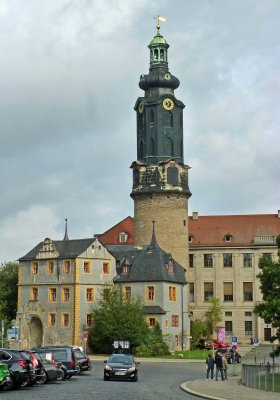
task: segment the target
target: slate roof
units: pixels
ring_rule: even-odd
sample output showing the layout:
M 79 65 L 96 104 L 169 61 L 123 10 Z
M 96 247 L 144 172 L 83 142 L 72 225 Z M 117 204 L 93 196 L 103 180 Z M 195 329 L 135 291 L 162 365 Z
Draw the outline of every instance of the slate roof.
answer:
M 117 267 L 117 277 L 115 277 L 114 282 L 124 283 L 127 282 L 169 282 L 182 284 L 186 284 L 185 273 L 185 269 L 178 263 L 172 259 L 171 254 L 167 253 L 158 246 L 154 232 L 152 238 L 150 245 L 140 248 L 128 246 L 124 250 L 124 246 L 106 246 L 110 252 L 120 263 Z M 121 273 L 121 265 L 124 258 L 128 260 L 130 264 L 130 270 L 128 274 Z M 171 259 L 173 263 L 173 272 L 168 272 L 167 265 Z
M 166 314 L 166 312 L 162 307 L 158 306 L 144 306 L 144 312 L 147 314 Z
M 89 238 L 85 239 L 68 240 L 56 241 L 52 241 L 52 243 L 58 253 L 58 258 L 76 258 L 95 242 L 96 238 Z M 19 259 L 19 261 L 32 260 L 36 259 L 36 256 L 43 246 L 43 242 L 41 242 L 37 245 L 30 251 L 25 255 Z

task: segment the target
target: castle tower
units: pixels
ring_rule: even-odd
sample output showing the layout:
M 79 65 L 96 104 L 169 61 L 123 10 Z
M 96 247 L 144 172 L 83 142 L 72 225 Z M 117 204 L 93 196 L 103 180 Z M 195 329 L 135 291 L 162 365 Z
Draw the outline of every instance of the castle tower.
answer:
M 171 253 L 175 260 L 185 267 L 187 266 L 188 254 L 188 199 L 191 195 L 188 184 L 188 166 L 184 164 L 183 149 L 183 114 L 184 104 L 175 97 L 174 90 L 178 88 L 180 83 L 178 79 L 170 73 L 168 66 L 168 44 L 160 32 L 160 27 L 158 23 L 156 34 L 149 45 L 150 53 L 150 66 L 149 73 L 140 77 L 139 87 L 145 91 L 144 96 L 137 99 L 134 109 L 137 115 L 137 161 L 132 162 L 133 176 L 133 184 L 131 196 L 134 201 L 134 225 L 135 245 L 148 244 L 152 233 L 152 221 L 155 221 L 158 244 L 166 251 Z

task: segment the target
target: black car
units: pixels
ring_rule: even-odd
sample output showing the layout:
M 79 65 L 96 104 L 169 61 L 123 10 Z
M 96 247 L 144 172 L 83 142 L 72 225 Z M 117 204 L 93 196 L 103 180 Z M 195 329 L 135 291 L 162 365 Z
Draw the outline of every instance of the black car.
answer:
M 27 385 L 34 381 L 35 377 L 35 370 L 28 356 L 23 354 L 16 350 L 6 349 L 1 348 L 0 351 L 0 362 L 7 364 L 10 371 L 11 377 L 13 383 L 13 387 L 16 388 Z
M 61 365 L 61 363 L 57 363 L 46 359 L 42 360 L 42 361 L 46 375 L 46 382 L 52 381 L 55 380 L 60 380 L 65 379 L 66 373 L 63 369 Z
M 61 363 L 64 370 L 66 369 L 66 378 L 68 379 L 75 375 L 77 375 L 78 369 L 78 363 L 75 356 L 74 350 L 72 346 L 44 346 L 44 347 L 33 349 L 41 353 L 45 352 L 45 354 L 50 354 L 51 356 L 51 361 L 53 361 L 57 363 Z
M 137 365 L 140 363 L 137 361 L 135 361 L 133 356 L 128 354 L 112 354 L 108 361 L 103 361 L 107 364 L 104 369 L 104 381 L 112 379 L 127 379 L 136 382 L 138 379 L 138 372 Z
M 73 349 L 75 354 L 76 359 L 78 363 L 78 374 L 79 374 L 84 371 L 89 371 L 92 369 L 92 365 L 90 360 L 88 356 L 78 347 L 74 347 Z

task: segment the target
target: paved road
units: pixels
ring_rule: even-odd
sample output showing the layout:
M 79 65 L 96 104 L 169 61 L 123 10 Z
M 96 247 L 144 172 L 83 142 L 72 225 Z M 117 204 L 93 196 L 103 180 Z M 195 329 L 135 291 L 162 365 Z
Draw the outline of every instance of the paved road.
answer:
M 89 373 L 74 377 L 67 381 L 51 383 L 42 386 L 38 385 L 31 388 L 24 388 L 16 391 L 4 392 L 0 393 L 0 400 L 102 400 L 197 400 L 197 398 L 184 392 L 180 389 L 180 384 L 187 380 L 199 379 L 204 377 L 205 372 L 204 364 L 198 363 L 176 362 L 161 363 L 147 362 L 141 362 L 139 369 L 139 378 L 138 382 L 129 382 L 115 381 L 103 382 L 103 371 L 104 363 L 100 361 L 93 363 L 93 370 Z

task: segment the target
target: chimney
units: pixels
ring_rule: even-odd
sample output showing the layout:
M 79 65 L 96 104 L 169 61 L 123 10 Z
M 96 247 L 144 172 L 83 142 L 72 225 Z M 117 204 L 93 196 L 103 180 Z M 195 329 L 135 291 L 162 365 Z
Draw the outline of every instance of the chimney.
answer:
M 192 212 L 192 219 L 194 220 L 198 220 L 198 212 Z

